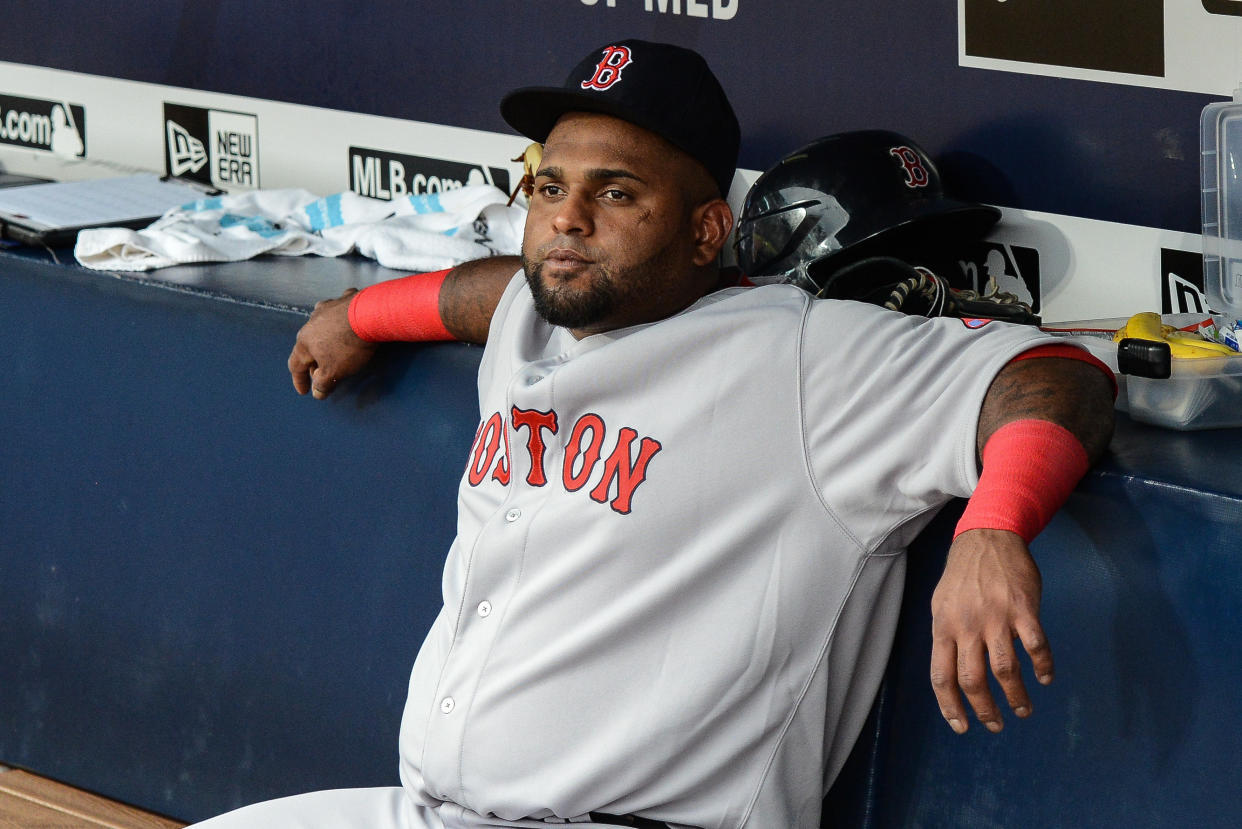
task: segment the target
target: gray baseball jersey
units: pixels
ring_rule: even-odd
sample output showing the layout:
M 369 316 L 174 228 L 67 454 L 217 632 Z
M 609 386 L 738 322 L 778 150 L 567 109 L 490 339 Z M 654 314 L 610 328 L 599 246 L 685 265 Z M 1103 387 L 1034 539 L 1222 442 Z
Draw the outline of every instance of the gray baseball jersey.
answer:
M 666 321 L 577 339 L 539 319 L 520 274 L 499 302 L 478 376 L 481 423 L 460 485 L 458 534 L 443 572 L 444 605 L 414 665 L 401 733 L 401 780 L 414 800 L 445 817 L 470 813 L 506 820 L 579 817 L 591 812 L 641 815 L 695 827 L 817 827 L 823 792 L 845 759 L 870 707 L 886 661 L 899 609 L 906 546 L 945 501 L 974 489 L 976 418 L 991 379 L 1013 356 L 1047 339 L 1031 328 L 904 316 L 855 302 L 817 301 L 788 285 L 719 291 Z

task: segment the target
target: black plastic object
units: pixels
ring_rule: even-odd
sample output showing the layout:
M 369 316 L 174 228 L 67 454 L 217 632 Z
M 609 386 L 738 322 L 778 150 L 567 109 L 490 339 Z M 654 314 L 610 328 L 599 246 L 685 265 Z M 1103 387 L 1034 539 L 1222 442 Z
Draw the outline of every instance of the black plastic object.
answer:
M 1118 345 L 1118 369 L 1122 374 L 1157 379 L 1167 379 L 1171 373 L 1171 355 L 1168 343 L 1134 338 L 1123 338 Z

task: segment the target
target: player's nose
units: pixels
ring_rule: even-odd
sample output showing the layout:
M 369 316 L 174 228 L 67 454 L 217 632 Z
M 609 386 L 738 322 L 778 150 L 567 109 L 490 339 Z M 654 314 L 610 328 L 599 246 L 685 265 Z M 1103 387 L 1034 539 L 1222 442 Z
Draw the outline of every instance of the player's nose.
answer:
M 570 194 L 558 204 L 552 218 L 553 229 L 559 234 L 590 235 L 593 231 L 593 221 L 590 200 L 574 194 Z

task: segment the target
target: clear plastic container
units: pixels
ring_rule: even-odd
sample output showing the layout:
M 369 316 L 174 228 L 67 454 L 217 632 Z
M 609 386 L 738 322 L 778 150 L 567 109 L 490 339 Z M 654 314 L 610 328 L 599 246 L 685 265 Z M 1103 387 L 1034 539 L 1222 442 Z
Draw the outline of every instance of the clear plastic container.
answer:
M 1132 419 L 1176 430 L 1194 430 L 1242 426 L 1242 357 L 1195 359 L 1173 359 L 1171 376 L 1163 380 L 1131 376 L 1126 378 L 1124 407 L 1119 399 L 1118 409 L 1128 411 Z
M 1212 311 L 1237 319 L 1242 319 L 1242 86 L 1234 94 L 1234 100 L 1209 104 L 1203 111 L 1201 119 L 1202 236 L 1203 240 L 1205 293 Z
M 1113 371 L 1118 384 L 1117 410 L 1127 412 L 1133 420 L 1179 431 L 1242 427 L 1242 355 L 1193 359 L 1171 358 L 1171 375 L 1165 379 L 1126 375 L 1120 372 L 1116 344 L 1112 339 L 1112 333 L 1126 324 L 1125 317 L 1051 324 L 1043 327 L 1044 332 L 1069 338 L 1089 351 Z M 1196 324 L 1204 317 L 1194 314 L 1163 315 L 1163 322 L 1179 327 Z

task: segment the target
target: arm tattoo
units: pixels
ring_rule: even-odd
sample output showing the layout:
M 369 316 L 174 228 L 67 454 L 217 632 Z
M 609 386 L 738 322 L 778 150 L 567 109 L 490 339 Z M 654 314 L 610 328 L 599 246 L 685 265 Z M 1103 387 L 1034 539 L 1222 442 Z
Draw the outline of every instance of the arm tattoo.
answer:
M 1048 420 L 1066 428 L 1079 439 L 1092 463 L 1102 455 L 1111 437 L 1113 425 L 1113 396 L 1111 384 L 1098 368 L 1080 361 L 1053 357 L 1024 360 L 1007 365 L 997 376 L 988 391 L 980 414 L 977 449 L 980 455 L 988 437 L 1000 427 L 1011 421 L 1028 418 Z

